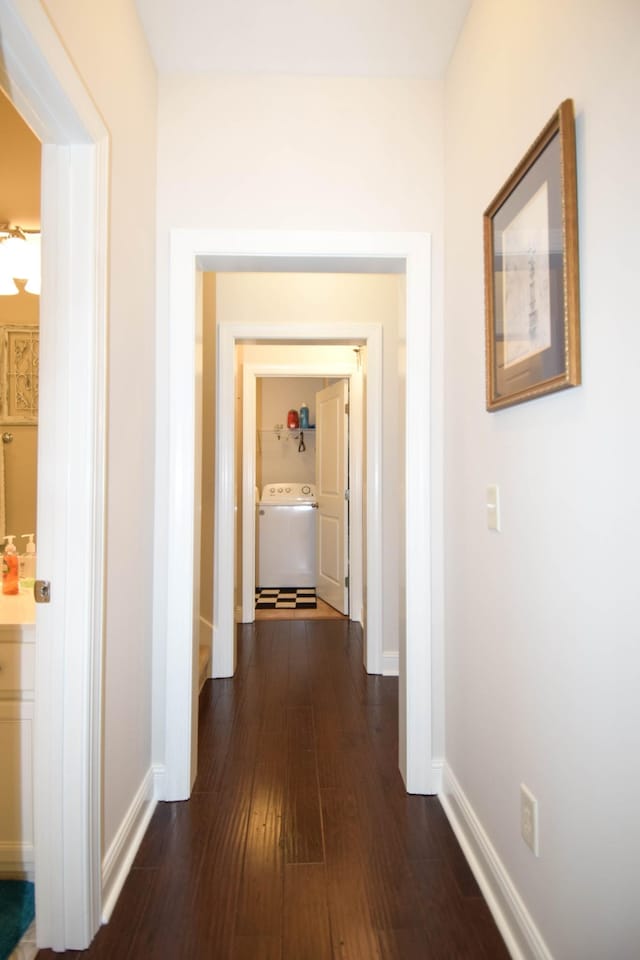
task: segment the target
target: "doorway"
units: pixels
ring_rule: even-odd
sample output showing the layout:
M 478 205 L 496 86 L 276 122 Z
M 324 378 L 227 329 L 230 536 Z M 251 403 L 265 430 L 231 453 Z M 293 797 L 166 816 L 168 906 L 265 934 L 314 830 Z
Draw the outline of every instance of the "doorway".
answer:
M 257 417 L 257 384 L 260 379 L 299 378 L 304 382 L 322 384 L 328 379 L 347 379 L 350 384 L 351 398 L 349 446 L 350 536 L 346 559 L 349 570 L 350 619 L 359 621 L 364 629 L 363 586 L 363 492 L 365 481 L 363 469 L 363 359 L 366 352 L 361 339 L 350 344 L 328 344 L 319 346 L 304 341 L 276 345 L 266 340 L 240 346 L 243 354 L 237 366 L 241 372 L 242 412 L 242 454 L 237 460 L 241 465 L 237 479 L 238 501 L 242 503 L 241 543 L 239 552 L 238 575 L 241 585 L 241 608 L 236 612 L 239 622 L 250 622 L 254 619 L 256 518 L 255 507 L 256 487 L 260 488 L 261 481 L 276 478 L 261 476 L 257 468 L 256 436 L 262 444 L 270 444 L 278 454 L 281 442 L 271 428 L 267 429 L 265 438 L 261 434 L 261 424 Z M 375 673 L 374 653 L 370 647 L 368 669 Z M 315 456 L 317 440 L 315 436 L 312 442 Z
M 40 349 L 40 405 L 38 451 L 38 577 L 56 577 L 51 587 L 51 603 L 37 608 L 36 618 L 34 762 L 34 833 L 37 933 L 39 943 L 60 950 L 88 945 L 100 923 L 102 903 L 101 850 L 101 674 L 104 514 L 105 361 L 108 163 L 109 135 L 41 5 L 20 5 L 0 4 L 0 87 L 42 143 L 41 217 L 43 261 Z
M 336 423 L 343 426 L 342 437 L 325 415 L 325 391 L 349 390 L 349 380 L 330 378 L 304 378 L 299 375 L 290 377 L 258 377 L 256 385 L 256 463 L 255 606 L 253 619 L 302 619 L 306 613 L 312 619 L 349 617 L 349 514 L 348 401 L 343 404 L 344 411 Z M 331 467 L 335 467 L 331 476 L 333 488 L 339 492 L 342 535 L 330 543 L 325 542 L 326 508 L 322 493 Z M 343 456 L 335 456 L 337 446 Z
M 432 442 L 430 359 L 430 247 L 428 234 L 356 234 L 313 232 L 174 230 L 171 237 L 169 276 L 170 285 L 168 338 L 158 351 L 159 370 L 168 387 L 167 416 L 158 432 L 157 485 L 160 502 L 167 505 L 161 519 L 165 538 L 178 542 L 187 536 L 186 553 L 191 557 L 194 544 L 196 435 L 194 395 L 196 340 L 199 336 L 198 270 L 283 269 L 358 272 L 404 272 L 406 295 L 403 307 L 406 347 L 402 353 L 403 411 L 420 410 L 422 428 L 413 436 L 402 506 L 403 555 L 408 558 L 398 632 L 400 679 L 399 742 L 400 767 L 409 793 L 437 793 L 441 783 L 442 673 L 432 668 L 432 624 L 439 611 L 440 597 L 432 610 L 432 576 L 439 592 L 440 564 L 432 574 L 431 558 L 441 551 L 440 532 L 431 526 L 431 477 L 441 458 L 438 447 L 436 467 L 431 462 Z M 165 745 L 165 799 L 187 799 L 195 773 L 194 620 L 194 579 L 185 583 L 183 553 L 157 554 L 159 575 L 155 597 L 157 641 L 164 656 L 165 695 L 160 701 Z M 219 327 L 217 364 L 215 637 L 213 646 L 225 654 L 224 670 L 233 673 L 234 573 L 227 560 L 234 552 L 234 340 L 265 337 L 264 323 L 238 323 Z M 338 341 L 362 335 L 347 325 L 308 325 L 303 334 L 317 342 Z M 271 324 L 268 335 L 283 342 L 300 340 L 299 326 Z M 369 436 L 371 425 L 367 417 L 367 449 L 381 450 L 381 435 Z M 183 583 L 180 591 L 163 589 L 165 583 Z M 379 474 L 367 490 L 380 491 Z

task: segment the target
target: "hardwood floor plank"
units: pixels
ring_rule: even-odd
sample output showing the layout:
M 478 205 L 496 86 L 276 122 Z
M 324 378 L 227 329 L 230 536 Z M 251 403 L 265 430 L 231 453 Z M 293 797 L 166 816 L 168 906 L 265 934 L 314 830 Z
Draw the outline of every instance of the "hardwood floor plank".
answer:
M 183 951 L 194 913 L 195 892 L 200 888 L 207 840 L 211 821 L 210 798 L 206 795 L 197 795 L 188 802 L 168 804 L 173 810 L 160 863 L 154 870 L 154 883 L 153 894 L 136 929 L 127 931 L 130 945 L 126 960 L 137 960 L 142 957 L 157 960 L 170 956 L 180 960 L 188 955 Z M 109 926 L 113 926 L 116 921 L 115 913 Z M 93 960 L 94 942 L 90 952 Z M 122 894 L 118 904 L 124 899 Z
M 284 903 L 283 960 L 332 960 L 332 950 L 325 868 L 323 864 L 288 864 L 285 869 Z
M 270 937 L 280 943 L 283 906 L 283 854 L 280 842 L 281 837 L 285 802 L 286 767 L 287 761 L 286 742 L 280 734 L 262 736 L 260 753 L 255 772 L 248 822 L 245 855 L 237 907 L 235 933 L 237 937 Z
M 436 957 L 453 956 L 462 960 L 493 960 L 486 953 L 477 929 L 474 924 L 470 901 L 466 901 L 460 895 L 448 863 L 442 860 L 413 861 L 411 866 L 416 882 L 418 902 L 429 947 Z
M 451 827 L 442 807 L 438 802 L 432 805 L 431 820 L 443 854 L 449 864 L 459 892 L 464 897 L 481 898 L 482 894 L 473 874 Z
M 324 861 L 323 835 L 312 710 L 308 707 L 290 707 L 288 711 L 287 787 L 284 820 L 285 859 L 287 864 L 320 863 Z
M 231 785 L 228 793 L 216 794 L 209 798 L 216 804 L 215 815 L 206 840 L 199 882 L 193 892 L 190 907 L 190 919 L 181 958 L 223 956 L 230 955 L 233 945 L 241 881 L 245 855 L 250 803 L 250 783 Z
M 509 952 L 487 905 L 483 898 L 475 898 L 467 902 L 467 912 L 471 917 L 478 939 L 482 945 L 487 960 L 510 960 Z
M 116 956 L 125 960 L 133 955 L 133 944 L 137 933 L 141 927 L 146 909 L 154 893 L 157 880 L 157 871 L 152 869 L 133 869 L 129 875 L 109 923 L 101 927 L 91 947 L 92 956 L 97 960 L 111 960 Z
M 261 937 L 235 936 L 230 960 L 282 960 L 282 947 L 280 939 L 275 937 Z M 211 954 L 211 960 L 215 960 L 215 955 Z
M 362 845 L 359 827 L 359 810 L 355 797 L 346 791 L 335 789 L 321 791 L 323 816 L 325 831 L 327 888 L 334 957 L 352 960 L 380 960 L 381 955 L 379 942 L 371 911 L 362 856 Z
M 424 929 L 417 927 L 409 929 L 379 931 L 379 937 L 381 956 L 382 960 L 445 960 L 445 957 L 434 954 L 429 946 Z M 449 954 L 446 959 L 453 958 L 454 954 Z

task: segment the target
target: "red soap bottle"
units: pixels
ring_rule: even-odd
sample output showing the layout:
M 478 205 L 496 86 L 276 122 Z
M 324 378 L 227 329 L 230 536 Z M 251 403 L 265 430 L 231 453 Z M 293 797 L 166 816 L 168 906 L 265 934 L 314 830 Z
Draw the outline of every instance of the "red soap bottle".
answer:
M 292 409 L 288 411 L 287 421 L 287 425 L 289 429 L 299 429 L 299 416 L 297 410 Z

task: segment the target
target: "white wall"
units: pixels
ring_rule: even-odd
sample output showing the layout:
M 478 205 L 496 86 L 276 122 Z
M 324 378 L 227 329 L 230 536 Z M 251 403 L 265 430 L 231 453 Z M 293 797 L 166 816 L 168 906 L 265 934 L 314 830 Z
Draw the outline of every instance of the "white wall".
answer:
M 258 487 L 261 491 L 265 484 L 275 480 L 315 483 L 316 437 L 314 430 L 303 430 L 305 450 L 299 451 L 299 430 L 290 433 L 287 428 L 287 417 L 289 409 L 299 410 L 304 401 L 309 409 L 309 423 L 315 426 L 315 394 L 325 386 L 324 379 L 287 377 L 259 377 L 256 384 L 257 435 L 256 476 Z M 275 424 L 285 426 L 282 430 L 274 431 Z
M 637 391 L 640 344 L 637 304 L 640 124 L 637 101 L 640 84 L 640 6 L 636 0 L 475 0 L 448 72 L 446 86 L 446 460 L 446 760 L 556 960 L 623 960 L 640 955 L 640 915 L 637 892 L 640 696 L 640 629 L 637 621 L 640 464 Z M 482 213 L 561 100 L 574 98 L 577 118 L 583 380 L 581 387 L 492 414 L 484 410 Z M 536 860 L 519 836 L 519 782 L 524 781 L 538 798 L 540 814 L 540 858 Z M 501 486 L 503 533 L 488 532 L 484 489 L 491 482 Z
M 310 77 L 222 76 L 190 75 L 160 77 L 159 140 L 159 241 L 166 257 L 166 229 L 172 226 L 233 228 L 383 230 L 429 230 L 440 236 L 442 197 L 442 89 L 439 83 L 411 80 Z
M 107 850 L 151 763 L 151 663 L 154 440 L 154 268 L 156 132 L 156 77 L 132 0 L 113 0 L 108 4 L 81 4 L 72 0 L 48 0 L 44 5 L 110 131 L 111 141 L 108 354 L 108 408 L 106 570 L 106 623 L 104 673 L 104 845 Z

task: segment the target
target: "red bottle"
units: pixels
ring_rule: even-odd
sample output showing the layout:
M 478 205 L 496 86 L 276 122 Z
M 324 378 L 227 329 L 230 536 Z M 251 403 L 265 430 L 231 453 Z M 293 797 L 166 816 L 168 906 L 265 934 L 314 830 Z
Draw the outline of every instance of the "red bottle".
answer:
M 292 409 L 288 411 L 287 420 L 287 425 L 289 429 L 299 429 L 299 416 L 297 410 Z

